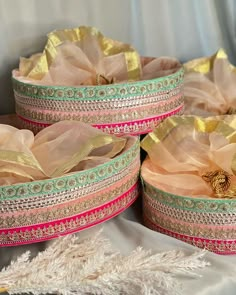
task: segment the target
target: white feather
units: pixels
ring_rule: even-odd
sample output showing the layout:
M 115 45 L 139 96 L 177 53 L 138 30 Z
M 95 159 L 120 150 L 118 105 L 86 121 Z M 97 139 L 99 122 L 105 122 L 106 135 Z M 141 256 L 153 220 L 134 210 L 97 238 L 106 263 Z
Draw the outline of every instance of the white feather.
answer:
M 82 294 L 111 295 L 121 294 L 126 295 L 156 295 L 181 294 L 181 287 L 178 282 L 177 275 L 197 276 L 194 271 L 210 264 L 202 259 L 204 255 L 204 251 L 200 251 L 189 256 L 179 251 L 172 251 L 154 254 L 139 247 L 128 256 L 123 256 L 112 248 L 108 240 L 104 238 L 99 231 L 95 236 L 82 240 L 72 235 L 55 240 L 45 251 L 39 253 L 36 257 L 31 260 L 29 251 L 25 253 L 0 272 L 0 287 L 6 288 L 9 294 L 27 293 L 40 294 L 54 293 L 65 295 L 78 295 Z

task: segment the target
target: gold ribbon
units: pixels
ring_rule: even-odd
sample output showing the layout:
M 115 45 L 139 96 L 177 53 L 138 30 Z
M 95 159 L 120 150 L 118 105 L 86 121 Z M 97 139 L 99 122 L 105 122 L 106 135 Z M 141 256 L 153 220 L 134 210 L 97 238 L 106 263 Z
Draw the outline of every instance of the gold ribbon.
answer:
M 2 167 L 0 167 L 0 174 L 5 173 L 17 175 L 30 180 L 35 180 L 33 176 L 28 174 L 29 173 L 25 172 L 23 167 L 25 167 L 35 170 L 33 171 L 38 171 L 42 173 L 42 174 L 46 176 L 41 166 L 34 156 L 33 155 L 29 155 L 23 152 L 14 151 L 8 150 L 1 150 L 0 153 L 0 162 L 4 162 L 6 164 Z M 15 166 L 18 165 L 20 166 Z
M 36 157 L 27 154 L 23 152 L 14 151 L 8 150 L 1 150 L 0 153 L 0 161 L 1 161 L 14 164 L 19 164 L 22 166 L 28 167 L 34 169 L 36 169 L 42 172 L 43 172 L 43 169 L 35 158 Z
M 227 59 L 228 57 L 224 49 L 219 49 L 215 54 L 209 57 L 198 58 L 190 61 L 184 64 L 184 68 L 186 72 L 196 72 L 204 74 L 208 73 L 213 69 L 214 61 L 217 59 Z M 232 65 L 230 65 L 230 68 L 235 71 L 235 67 Z
M 219 133 L 226 137 L 231 142 L 236 142 L 236 136 L 235 138 L 236 130 L 236 116 L 232 116 L 231 121 L 226 122 L 219 117 L 211 117 L 207 119 L 201 117 L 191 116 L 174 116 L 166 119 L 152 132 L 147 135 L 142 141 L 141 145 L 145 150 L 149 148 L 149 146 L 155 143 L 158 143 L 164 140 L 173 130 L 175 128 L 181 125 L 193 125 L 196 131 L 205 133 L 210 133 L 214 131 Z M 181 134 L 181 139 L 185 138 L 185 134 Z M 233 122 L 233 127 L 230 123 Z

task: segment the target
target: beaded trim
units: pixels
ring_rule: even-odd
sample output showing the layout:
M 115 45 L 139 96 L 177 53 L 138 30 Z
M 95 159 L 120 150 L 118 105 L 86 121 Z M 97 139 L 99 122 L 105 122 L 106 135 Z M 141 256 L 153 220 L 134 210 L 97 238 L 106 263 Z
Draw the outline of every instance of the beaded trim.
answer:
M 76 120 L 91 124 L 115 123 L 120 122 L 131 122 L 143 118 L 155 116 L 164 114 L 172 111 L 178 108 L 184 104 L 184 97 L 180 94 L 164 102 L 152 103 L 152 107 L 150 110 L 150 105 L 143 105 L 136 107 L 132 107 L 132 113 L 129 107 L 118 109 L 113 108 L 104 110 L 99 109 L 97 110 L 84 111 L 80 110 L 75 111 L 71 105 L 70 111 L 65 111 L 58 110 L 58 107 L 56 107 L 52 110 L 48 110 L 45 105 L 43 110 L 36 107 L 32 107 L 27 104 L 23 104 L 16 100 L 16 111 L 18 115 L 26 119 L 31 120 L 38 123 L 47 124 L 51 124 L 56 122 L 60 120 Z M 63 107 L 60 102 L 59 103 L 60 107 Z
M 145 224 L 152 229 L 156 230 L 184 241 L 196 246 L 207 249 L 214 252 L 224 254 L 236 254 L 236 227 L 235 223 L 236 219 L 236 200 L 200 199 L 174 195 L 170 193 L 167 193 L 149 184 L 143 180 L 143 208 L 145 219 Z
M 37 98 L 29 96 L 25 96 L 22 94 L 18 95 L 18 91 L 14 91 L 15 97 L 17 101 L 20 105 L 24 105 L 43 110 L 46 109 L 49 111 L 57 110 L 63 112 L 79 111 L 82 112 L 100 111 L 115 110 L 115 111 L 124 109 L 128 107 L 134 107 L 147 106 L 151 104 L 162 103 L 173 98 L 177 96 L 181 97 L 183 92 L 182 86 L 175 87 L 171 90 L 159 92 L 152 94 L 142 94 L 142 96 L 127 97 L 126 99 L 120 97 L 109 100 L 106 98 L 102 100 L 92 100 L 94 101 L 78 100 L 71 101 L 69 100 L 63 100 L 63 104 L 60 103 L 61 100 L 59 100 L 52 98 L 46 101 L 45 98 Z M 137 99 L 141 97 L 141 100 Z
M 182 104 L 179 108 L 171 112 L 161 115 L 150 118 L 144 120 L 140 120 L 126 123 L 104 124 L 99 124 L 91 125 L 94 127 L 100 129 L 105 132 L 110 134 L 123 135 L 127 134 L 132 135 L 138 135 L 145 134 L 152 131 L 152 130 L 156 128 L 161 121 L 166 118 L 173 115 L 182 115 L 184 111 L 184 108 Z M 31 121 L 27 120 L 24 118 L 20 116 L 18 116 L 20 120 L 19 120 L 21 123 L 21 127 L 25 129 L 29 129 L 36 134 L 37 133 L 44 128 L 50 125 L 51 124 L 44 124 Z
M 43 86 L 34 84 L 26 83 L 20 81 L 14 77 L 12 78 L 14 91 L 21 95 L 36 98 L 41 98 L 49 100 L 53 99 L 60 100 L 66 100 L 71 101 L 75 100 L 86 101 L 96 101 L 109 100 L 119 98 L 126 98 L 138 96 L 142 95 L 146 93 L 154 94 L 158 92 L 167 91 L 177 87 L 182 84 L 184 75 L 184 69 L 182 68 L 171 75 L 154 79 L 134 82 L 130 83 L 121 83 L 109 85 L 94 86 L 76 87 L 52 86 Z
M 22 127 L 27 127 L 36 133 L 46 126 L 62 120 L 79 120 L 88 123 L 109 133 L 122 134 L 133 134 L 137 135 L 149 132 L 155 128 L 160 120 L 168 116 L 176 114 L 181 114 L 183 110 L 184 99 L 182 86 L 183 84 L 183 69 L 181 69 L 173 74 L 165 77 L 144 81 L 132 82 L 132 83 L 82 87 L 67 87 L 45 86 L 34 85 L 21 82 L 13 77 L 13 85 L 16 103 L 16 112 L 22 120 Z
M 123 194 L 138 181 L 139 166 L 135 166 L 135 171 L 124 179 L 118 182 L 114 182 L 114 184 L 110 186 L 106 189 L 96 191 L 87 195 L 82 198 L 76 198 L 77 194 L 77 190 L 71 193 L 74 199 L 73 201 L 67 201 L 65 198 L 63 203 L 50 206 L 44 203 L 40 207 L 33 203 L 31 205 L 29 208 L 22 210 L 18 208 L 14 211 L 10 213 L 5 213 L 1 214 L 0 221 L 0 228 L 13 228 L 21 226 L 27 226 L 40 223 L 47 222 L 68 217 L 93 208 L 102 204 L 104 204 L 114 199 L 118 196 Z M 69 195 L 65 191 L 65 196 Z M 61 196 L 63 199 L 64 195 Z
M 159 226 L 168 230 L 176 232 L 180 234 L 204 238 L 214 239 L 229 240 L 236 239 L 236 226 L 232 223 L 226 226 L 219 225 L 199 224 L 197 221 L 192 223 L 183 221 L 181 217 L 172 218 L 149 207 L 144 200 L 144 212 L 149 216 L 153 223 L 157 224 Z
M 203 224 L 203 225 L 207 223 L 207 224 L 212 225 L 227 225 L 236 224 L 236 212 L 232 213 L 232 212 L 227 213 L 207 212 L 195 212 L 187 210 L 182 209 L 174 208 L 163 203 L 144 193 L 144 198 L 146 206 L 148 206 L 154 212 L 158 212 L 162 213 L 171 218 L 178 219 L 188 223 L 196 223 L 200 225 Z
M 222 213 L 222 214 L 229 213 L 236 213 L 236 199 L 218 199 L 208 198 L 210 199 L 202 198 L 194 198 L 182 196 L 175 195 L 161 190 L 149 184 L 143 180 L 144 189 L 147 195 L 152 197 L 152 198 L 157 200 L 162 203 L 173 208 L 194 212 Z
M 236 254 L 236 240 L 228 240 L 206 239 L 197 237 L 193 237 L 173 232 L 159 226 L 151 221 L 150 220 L 146 214 L 144 216 L 144 223 L 147 227 L 151 229 L 167 235 L 175 238 L 182 241 L 197 247 L 202 248 L 215 253 L 223 255 L 231 255 Z
M 88 187 L 87 186 L 83 187 L 78 186 L 78 187 L 71 189 L 65 189 L 56 193 L 48 194 L 43 194 L 31 196 L 24 198 L 9 200 L 0 200 L 0 204 L 1 208 L 0 210 L 1 214 L 0 219 L 0 227 L 1 225 L 1 218 L 6 214 L 10 214 L 18 211 L 22 212 L 33 209 L 38 209 L 51 206 L 54 206 L 77 200 L 82 202 L 84 198 L 94 194 L 94 192 L 106 192 L 107 188 L 115 186 L 115 184 L 118 184 L 123 181 L 123 185 L 125 186 L 126 182 L 131 180 L 131 176 L 136 176 L 138 172 L 140 165 L 140 160 L 138 156 L 127 168 L 100 182 L 92 184 Z
M 0 202 L 10 200 L 8 201 L 12 201 L 19 198 L 22 202 L 27 201 L 26 199 L 30 197 L 35 197 L 39 199 L 45 196 L 49 197 L 67 191 L 71 191 L 79 189 L 78 194 L 79 197 L 81 189 L 87 189 L 95 184 L 100 184 L 104 180 L 108 178 L 113 177 L 117 174 L 126 169 L 139 157 L 140 151 L 139 138 L 132 137 L 133 143 L 126 151 L 116 157 L 112 159 L 108 162 L 93 168 L 78 172 L 65 175 L 66 176 L 46 180 L 30 182 L 31 183 L 24 183 L 6 186 L 0 186 Z M 85 190 L 85 195 L 87 192 Z
M 85 228 L 108 219 L 122 211 L 138 197 L 138 181 L 140 165 L 140 158 L 139 137 L 129 137 L 126 150 L 118 156 L 106 163 L 90 169 L 69 174 L 62 177 L 51 179 L 0 187 L 0 246 L 7 246 L 31 243 L 49 239 L 72 232 L 78 231 Z
M 18 245 L 34 243 L 51 239 L 61 236 L 79 231 L 105 221 L 119 214 L 132 204 L 138 196 L 139 192 L 138 184 L 135 184 L 129 191 L 113 200 L 103 205 L 97 207 L 93 209 L 71 217 L 44 224 L 26 227 L 20 227 L 16 229 L 12 230 L 5 230 L 7 229 L 0 230 L 0 247 L 9 246 L 16 246 Z

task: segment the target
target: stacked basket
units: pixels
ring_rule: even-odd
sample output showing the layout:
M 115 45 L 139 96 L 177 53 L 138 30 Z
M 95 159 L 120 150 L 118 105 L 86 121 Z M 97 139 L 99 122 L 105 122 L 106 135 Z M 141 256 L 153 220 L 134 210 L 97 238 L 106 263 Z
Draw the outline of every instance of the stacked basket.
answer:
M 128 79 L 114 83 L 113 78 L 109 80 L 98 73 L 98 85 L 83 85 L 69 86 L 57 84 L 47 85 L 20 74 L 28 70 L 29 66 L 35 66 L 35 61 L 45 58 L 44 63 L 49 61 L 60 44 L 67 35 L 73 46 L 75 39 L 79 42 L 88 34 L 88 40 L 99 45 L 106 54 L 110 50 L 113 54 L 125 50 L 124 56 L 128 56 L 126 62 L 130 63 L 130 56 L 134 56 L 138 62 L 134 63 L 137 69 L 131 68 L 133 72 L 139 70 L 139 56 L 130 46 L 105 38 L 94 28 L 81 27 L 77 29 L 58 31 L 49 34 L 49 40 L 43 53 L 28 59 L 22 59 L 26 68 L 21 72 L 23 66 L 20 63 L 19 70 L 14 70 L 12 80 L 16 106 L 16 112 L 20 120 L 20 127 L 28 129 L 37 134 L 43 129 L 60 121 L 71 120 L 86 123 L 107 133 L 125 137 L 128 141 L 125 149 L 115 157 L 107 162 L 96 167 L 63 175 L 58 177 L 10 185 L 0 186 L 1 196 L 0 202 L 2 210 L 0 225 L 0 246 L 11 246 L 38 242 L 78 231 L 109 219 L 121 212 L 133 203 L 140 193 L 139 186 L 140 153 L 139 138 L 129 135 L 139 135 L 147 133 L 154 129 L 163 119 L 170 116 L 183 113 L 183 68 L 177 60 L 171 58 L 168 67 L 164 58 L 163 74 L 149 79 Z M 141 58 L 143 64 L 147 64 L 153 58 Z M 37 78 L 39 73 L 35 70 Z M 99 79 L 103 79 L 104 85 Z M 111 50 L 113 44 L 115 49 Z
M 64 120 L 75 120 L 82 121 L 100 129 L 107 133 L 120 135 L 127 134 L 138 135 L 147 133 L 154 129 L 160 121 L 169 116 L 183 113 L 183 69 L 179 69 L 177 72 L 168 76 L 144 81 L 98 86 L 76 87 L 42 86 L 19 81 L 16 74 L 13 74 L 13 84 L 16 106 L 16 112 L 21 121 L 21 126 L 36 132 L 56 122 Z
M 50 179 L 0 186 L 0 193 L 1 197 L 0 202 L 1 207 L 0 226 L 0 246 L 13 246 L 43 241 L 71 233 L 76 232 L 107 220 L 115 216 L 123 211 L 135 201 L 139 194 L 139 184 L 138 180 L 140 164 L 140 151 L 138 138 L 132 137 L 128 137 L 125 149 L 117 156 L 105 163 L 92 168 L 81 171 L 68 173 L 60 177 L 55 177 Z
M 236 119 L 234 115 L 223 117 L 210 117 L 205 119 L 198 117 L 189 116 L 175 117 L 165 120 L 156 130 L 145 137 L 141 145 L 149 155 L 142 165 L 141 174 L 143 185 L 143 208 L 145 225 L 152 229 L 168 235 L 198 247 L 221 254 L 236 254 L 236 166 Z M 170 141 L 174 147 L 175 152 L 171 153 Z

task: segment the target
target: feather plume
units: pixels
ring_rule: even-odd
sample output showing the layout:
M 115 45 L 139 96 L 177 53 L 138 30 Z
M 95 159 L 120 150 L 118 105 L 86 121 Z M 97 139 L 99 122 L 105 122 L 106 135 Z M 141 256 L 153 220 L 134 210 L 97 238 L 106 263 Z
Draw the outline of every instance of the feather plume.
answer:
M 41 252 L 34 258 L 30 260 L 30 253 L 26 252 L 0 272 L 0 291 L 6 289 L 9 294 L 30 293 L 37 295 L 42 294 L 81 295 L 87 294 L 106 295 L 113 295 L 117 294 L 130 295 L 144 294 L 163 295 L 181 294 L 181 286 L 178 282 L 178 275 L 184 275 L 198 277 L 194 271 L 210 264 L 203 259 L 205 251 L 199 251 L 189 256 L 180 251 L 172 251 L 154 254 L 139 247 L 126 257 L 111 247 L 109 240 L 103 237 L 100 230 L 92 237 L 80 240 L 78 236 L 71 235 L 55 240 L 45 251 Z

